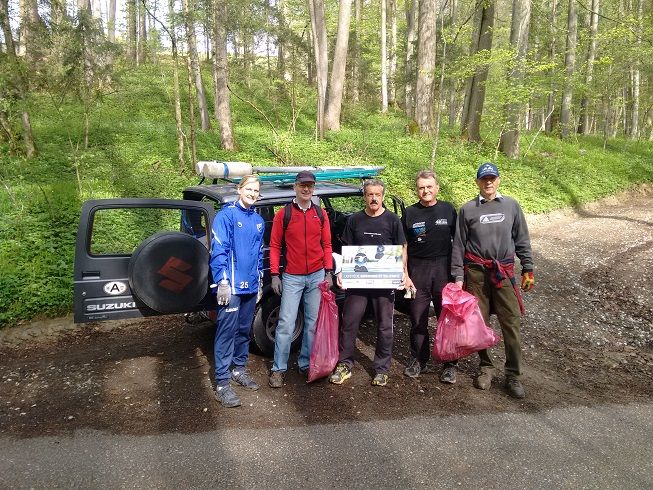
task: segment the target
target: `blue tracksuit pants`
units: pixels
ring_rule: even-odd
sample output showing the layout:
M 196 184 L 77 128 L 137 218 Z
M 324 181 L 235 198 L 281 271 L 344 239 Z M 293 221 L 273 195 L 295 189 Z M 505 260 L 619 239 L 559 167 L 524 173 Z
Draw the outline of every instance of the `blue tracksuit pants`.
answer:
M 248 356 L 251 329 L 256 303 L 257 293 L 241 295 L 232 295 L 229 305 L 217 307 L 217 319 L 214 343 L 215 376 L 216 386 L 223 386 L 228 384 L 231 376 L 230 367 L 243 368 L 247 362 Z

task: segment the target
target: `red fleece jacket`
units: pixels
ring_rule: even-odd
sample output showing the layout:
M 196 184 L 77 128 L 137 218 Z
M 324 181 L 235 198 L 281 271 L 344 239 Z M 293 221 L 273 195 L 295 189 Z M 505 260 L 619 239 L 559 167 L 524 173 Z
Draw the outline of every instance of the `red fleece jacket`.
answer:
M 285 233 L 286 262 L 285 273 L 306 275 L 317 271 L 321 269 L 332 270 L 332 250 L 330 225 L 327 213 L 323 210 L 324 223 L 322 224 L 314 205 L 305 213 L 294 202 L 292 208 L 291 218 Z M 284 215 L 284 206 L 277 211 L 274 217 L 270 241 L 270 269 L 272 274 L 279 274 L 281 248 L 284 241 L 283 219 Z

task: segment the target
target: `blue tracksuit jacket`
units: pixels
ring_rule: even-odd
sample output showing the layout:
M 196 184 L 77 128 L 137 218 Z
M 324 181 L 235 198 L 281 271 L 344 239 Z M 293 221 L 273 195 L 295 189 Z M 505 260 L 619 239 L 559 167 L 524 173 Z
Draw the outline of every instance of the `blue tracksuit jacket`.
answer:
M 236 295 L 254 293 L 258 292 L 259 281 L 263 266 L 263 240 L 265 225 L 263 218 L 255 212 L 254 207 L 244 208 L 237 202 L 225 205 L 215 218 L 212 228 L 212 243 L 210 264 L 214 282 L 218 283 L 223 279 L 227 279 L 231 285 L 232 293 Z

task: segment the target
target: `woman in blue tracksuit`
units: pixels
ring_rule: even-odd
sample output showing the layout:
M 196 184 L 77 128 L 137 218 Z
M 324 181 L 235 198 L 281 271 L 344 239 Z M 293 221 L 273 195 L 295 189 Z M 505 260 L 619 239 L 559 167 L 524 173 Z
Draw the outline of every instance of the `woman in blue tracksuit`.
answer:
M 225 205 L 215 218 L 212 229 L 212 243 L 210 264 L 214 282 L 217 287 L 217 321 L 214 345 L 216 398 L 224 407 L 238 407 L 241 402 L 229 383 L 230 379 L 242 387 L 252 390 L 258 390 L 259 385 L 244 371 L 248 356 L 250 334 L 262 272 L 263 239 L 265 227 L 264 219 L 256 213 L 253 206 L 259 196 L 260 182 L 257 176 L 251 175 L 242 178 L 238 186 L 239 201 Z

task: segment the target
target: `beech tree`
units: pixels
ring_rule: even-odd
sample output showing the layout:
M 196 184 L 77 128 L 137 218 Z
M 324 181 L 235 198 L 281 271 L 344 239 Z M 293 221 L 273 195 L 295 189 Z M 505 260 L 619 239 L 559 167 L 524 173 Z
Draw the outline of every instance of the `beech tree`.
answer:
M 340 118 L 342 103 L 346 69 L 346 62 L 348 49 L 349 33 L 352 0 L 340 0 L 338 27 L 331 74 L 330 81 L 328 88 L 328 96 L 326 105 L 325 124 L 327 130 L 340 130 Z
M 404 101 L 406 114 L 409 118 L 413 118 L 415 105 L 415 54 L 418 35 L 418 22 L 419 0 L 408 0 L 406 4 L 406 16 L 407 20 L 406 33 L 406 49 L 404 77 L 405 81 L 405 96 Z
M 381 113 L 387 113 L 388 107 L 388 83 L 387 50 L 387 0 L 381 0 L 380 3 L 381 10 L 380 43 L 381 48 L 380 51 L 380 62 L 381 72 L 380 76 L 381 80 Z
M 562 101 L 561 105 L 560 114 L 561 138 L 569 136 L 571 130 L 570 126 L 571 122 L 572 101 L 573 89 L 573 79 L 575 72 L 577 41 L 577 26 L 578 18 L 577 13 L 576 0 L 568 0 L 567 30 L 565 60 L 565 76 Z
M 315 62 L 316 75 L 318 99 L 317 104 L 317 114 L 316 131 L 318 139 L 323 139 L 325 134 L 325 116 L 327 87 L 328 67 L 328 51 L 326 25 L 324 5 L 323 0 L 308 0 L 311 23 L 311 28 L 313 35 L 313 46 Z
M 431 133 L 433 126 L 433 108 L 434 98 L 436 30 L 438 0 L 419 0 L 418 40 L 417 55 L 417 74 L 415 98 L 415 120 L 421 133 Z
M 194 10 L 191 5 L 194 0 L 183 0 L 184 14 L 189 61 L 192 77 L 194 81 L 196 96 L 200 114 L 201 128 L 204 132 L 211 129 L 203 81 L 202 80 L 198 55 L 195 31 Z
M 22 138 L 22 150 L 27 158 L 33 158 L 38 154 L 32 131 L 30 115 L 26 107 L 29 83 L 24 74 L 26 70 L 17 54 L 10 23 L 8 0 L 0 0 L 0 25 L 4 38 L 4 52 L 0 50 L 0 77 L 4 79 L 0 85 L 0 102 L 5 102 L 0 105 L 0 124 L 5 137 L 13 142 L 13 147 L 19 147 L 18 140 Z M 16 134 L 11 123 L 12 112 L 19 114 L 22 131 L 20 135 Z
M 214 33 L 213 34 L 213 44 L 214 48 L 213 61 L 213 69 L 215 93 L 214 112 L 220 127 L 220 138 L 222 147 L 226 150 L 235 150 L 235 143 L 232 128 L 230 99 L 228 85 L 227 41 L 226 30 L 227 11 L 225 3 L 225 0 L 214 0 L 213 11 L 214 11 L 213 22 Z
M 527 52 L 531 10 L 531 0 L 513 0 L 513 5 L 510 41 L 515 53 L 513 66 L 508 76 L 509 85 L 518 91 L 523 82 L 524 76 L 524 64 Z M 500 148 L 509 158 L 519 158 L 519 131 L 520 119 L 523 112 L 523 104 L 518 93 L 514 93 L 511 100 L 506 107 L 506 129 L 502 132 L 500 140 Z
M 485 83 L 487 79 L 489 67 L 487 63 L 482 63 L 475 70 L 474 74 L 467 81 L 465 89 L 465 96 L 461 122 L 461 132 L 463 137 L 471 141 L 481 142 L 480 125 L 486 90 Z M 477 6 L 475 17 L 475 25 L 470 48 L 470 54 L 477 54 L 483 51 L 491 52 L 494 21 L 495 0 L 481 0 Z

